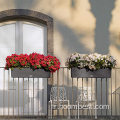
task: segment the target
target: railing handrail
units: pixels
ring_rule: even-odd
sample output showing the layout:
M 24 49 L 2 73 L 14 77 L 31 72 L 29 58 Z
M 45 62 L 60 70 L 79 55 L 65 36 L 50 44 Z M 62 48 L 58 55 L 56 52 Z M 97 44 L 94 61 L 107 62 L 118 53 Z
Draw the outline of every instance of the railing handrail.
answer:
M 59 68 L 69 68 L 66 66 L 62 66 Z M 111 68 L 114 69 L 120 69 L 120 67 L 115 67 L 117 68 Z M 0 67 L 1 68 L 6 68 L 4 67 Z

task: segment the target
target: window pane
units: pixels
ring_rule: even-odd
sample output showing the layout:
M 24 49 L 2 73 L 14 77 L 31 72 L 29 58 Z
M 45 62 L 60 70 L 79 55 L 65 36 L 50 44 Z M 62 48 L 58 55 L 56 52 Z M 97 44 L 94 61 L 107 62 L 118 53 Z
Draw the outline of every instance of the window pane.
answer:
M 7 56 L 12 54 L 15 53 L 15 24 L 8 24 L 0 26 L 0 67 L 5 67 L 5 62 L 6 62 L 5 60 Z M 3 85 L 5 86 L 4 93 L 5 95 L 6 93 L 6 95 L 4 98 L 4 106 L 5 106 L 4 110 L 4 114 L 5 114 L 9 113 L 7 112 L 8 110 L 6 106 L 8 105 L 6 104 L 7 102 L 8 97 L 5 97 L 7 96 L 8 90 L 7 92 L 8 84 L 8 71 L 5 72 L 5 78 L 3 75 L 4 71 L 3 73 L 4 69 L 1 68 L 0 71 L 0 82 L 1 80 L 0 87 L 0 98 L 3 98 Z M 3 99 L 1 99 L 0 104 L 0 115 L 2 115 L 3 107 Z M 11 103 L 10 104 L 11 106 Z M 11 111 L 11 108 L 10 109 Z
M 10 55 L 14 53 L 15 53 L 15 24 L 8 24 L 10 25 L 6 25 L 0 26 L 0 67 L 4 67 L 5 65 L 5 60 L 6 56 Z
M 47 47 L 45 47 L 46 43 L 45 45 L 46 40 L 45 35 L 46 37 L 45 27 L 32 25 L 33 24 L 23 24 L 23 53 L 28 53 L 37 52 L 43 54 L 45 54 L 47 50 Z

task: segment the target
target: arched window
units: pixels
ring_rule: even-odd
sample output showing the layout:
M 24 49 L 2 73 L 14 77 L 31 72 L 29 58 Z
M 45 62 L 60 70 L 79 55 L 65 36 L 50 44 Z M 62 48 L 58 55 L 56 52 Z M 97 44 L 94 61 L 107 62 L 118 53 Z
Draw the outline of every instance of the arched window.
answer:
M 0 66 L 5 66 L 5 58 L 6 56 L 11 54 L 14 53 L 20 54 L 21 53 L 27 53 L 36 52 L 47 55 L 48 54 L 53 54 L 53 21 L 50 17 L 38 12 L 27 10 L 16 9 L 18 10 L 12 9 L 14 10 L 9 10 L 1 12 L 0 13 L 0 50 L 3 51 L 0 55 Z

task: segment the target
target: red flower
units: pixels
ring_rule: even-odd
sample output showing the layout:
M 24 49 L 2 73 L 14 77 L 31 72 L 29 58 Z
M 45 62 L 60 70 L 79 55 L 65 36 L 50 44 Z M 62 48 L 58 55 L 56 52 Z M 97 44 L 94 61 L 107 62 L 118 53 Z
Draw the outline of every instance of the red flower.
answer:
M 41 68 L 46 70 L 49 71 L 54 72 L 59 69 L 60 69 L 60 64 L 59 59 L 58 59 L 54 56 L 49 56 L 51 55 L 45 56 L 44 55 L 37 53 L 31 53 L 30 55 L 24 54 L 16 55 L 18 54 L 12 54 L 11 56 L 7 56 L 6 60 L 6 64 L 5 68 L 8 69 L 14 67 L 29 67 L 33 69 L 41 69 Z

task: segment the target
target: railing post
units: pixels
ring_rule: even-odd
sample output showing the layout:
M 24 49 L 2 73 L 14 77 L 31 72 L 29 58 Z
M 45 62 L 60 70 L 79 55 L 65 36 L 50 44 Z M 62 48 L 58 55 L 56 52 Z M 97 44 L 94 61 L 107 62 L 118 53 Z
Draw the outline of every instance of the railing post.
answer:
M 3 116 L 4 114 L 5 102 L 5 69 L 3 69 Z
M 33 116 L 34 114 L 34 77 L 33 79 Z
M 101 79 L 101 106 L 102 104 L 102 77 Z M 101 116 L 102 114 L 102 108 L 101 110 Z
M 108 93 L 108 88 L 107 77 L 106 79 L 106 106 L 108 103 L 108 96 L 109 98 Z M 106 118 L 107 116 L 107 108 L 106 110 Z
M 39 115 L 39 104 L 40 106 L 39 101 L 39 77 L 38 80 L 38 117 Z
M 24 114 L 24 77 L 23 79 L 23 116 Z
M 63 69 L 63 89 L 64 87 L 64 67 Z M 63 107 L 64 105 L 64 88 L 63 90 Z M 64 115 L 64 106 L 63 108 L 63 117 Z
M 8 118 L 9 116 L 9 88 L 10 76 L 10 70 L 8 70 Z
M 96 104 L 94 105 L 97 105 L 97 77 L 96 80 Z M 95 119 L 97 119 L 97 109 L 95 107 Z
M 18 118 L 19 116 L 19 77 L 18 79 Z
M 111 79 L 111 118 L 112 116 L 112 77 Z
M 58 110 L 59 106 L 59 69 L 57 72 L 57 97 L 58 95 L 57 100 L 57 116 L 59 116 L 59 108 Z
M 28 79 L 28 116 L 29 114 L 29 77 Z
M 69 69 L 67 67 L 67 88 L 68 86 L 67 91 L 67 95 L 68 99 L 70 99 L 69 92 Z M 67 114 L 68 116 L 68 112 L 69 112 L 67 108 Z
M 73 77 L 72 79 L 72 106 L 73 104 Z M 73 116 L 73 108 L 72 110 L 72 118 Z
M 116 98 L 117 100 L 116 92 L 115 93 L 115 115 L 117 115 L 117 109 Z M 115 71 L 115 91 L 117 87 L 116 82 L 116 75 L 117 77 L 116 68 Z
M 13 117 L 14 115 L 14 77 L 13 79 Z

